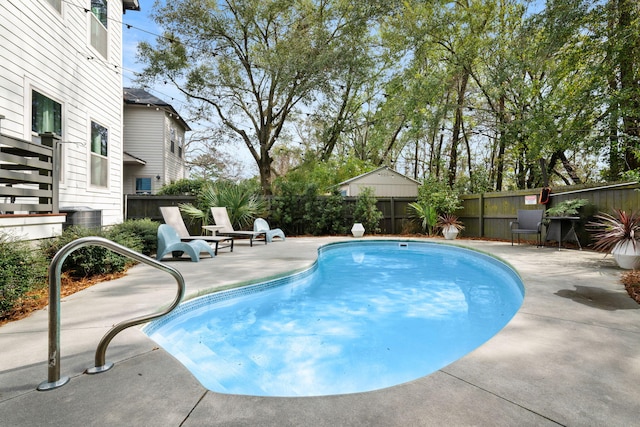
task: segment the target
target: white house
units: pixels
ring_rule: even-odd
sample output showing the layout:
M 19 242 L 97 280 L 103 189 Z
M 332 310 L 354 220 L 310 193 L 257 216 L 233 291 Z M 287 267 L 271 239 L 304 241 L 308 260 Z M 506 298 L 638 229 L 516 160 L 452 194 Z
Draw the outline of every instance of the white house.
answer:
M 191 130 L 189 126 L 171 105 L 141 89 L 124 88 L 124 123 L 123 138 L 124 152 L 123 189 L 125 194 L 155 194 L 161 186 L 186 177 L 185 157 L 185 133 Z
M 61 209 L 85 207 L 101 212 L 102 226 L 123 221 L 122 196 L 123 192 L 122 171 L 123 160 L 122 137 L 122 14 L 127 10 L 139 10 L 139 0 L 12 0 L 0 2 L 0 119 L 0 132 L 8 136 L 39 143 L 39 133 L 52 132 L 61 136 L 59 205 Z
M 339 184 L 339 190 L 343 196 L 358 196 L 364 187 L 368 187 L 373 188 L 375 197 L 417 197 L 420 182 L 399 173 L 385 166 L 350 179 Z

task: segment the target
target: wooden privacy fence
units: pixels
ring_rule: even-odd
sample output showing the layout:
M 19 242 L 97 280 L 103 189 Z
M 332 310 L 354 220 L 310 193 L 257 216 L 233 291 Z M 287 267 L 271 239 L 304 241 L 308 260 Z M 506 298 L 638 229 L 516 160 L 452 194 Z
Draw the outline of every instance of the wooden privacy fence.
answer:
M 516 219 L 518 209 L 540 209 L 552 207 L 563 201 L 573 199 L 587 199 L 590 204 L 581 211 L 581 220 L 577 231 L 581 241 L 586 245 L 589 237 L 583 226 L 595 212 L 611 212 L 616 208 L 632 211 L 640 211 L 640 186 L 637 182 L 605 185 L 598 187 L 562 187 L 560 192 L 552 192 L 550 203 L 546 205 L 539 204 L 540 189 L 466 195 L 462 196 L 463 207 L 457 214 L 466 226 L 461 236 L 511 240 L 509 222 Z M 159 206 L 175 206 L 182 203 L 195 203 L 195 196 L 169 196 L 125 195 L 125 219 L 148 218 L 162 222 Z M 379 226 L 382 234 L 403 234 L 420 229 L 410 225 L 411 220 L 408 214 L 408 204 L 417 201 L 413 198 L 378 198 L 377 207 L 384 214 Z M 200 224 L 193 222 L 190 226 L 192 233 L 201 233 Z M 356 204 L 357 197 L 344 197 L 345 204 Z M 353 218 L 346 217 L 345 224 L 353 223 Z M 523 235 L 522 240 L 534 237 Z M 348 213 L 354 209 L 346 209 Z M 299 234 L 305 234 L 302 229 Z M 278 223 L 271 226 L 278 227 Z
M 177 206 L 184 203 L 195 203 L 196 196 L 170 196 L 148 195 L 125 195 L 124 201 L 125 219 L 133 219 L 148 218 L 159 222 L 163 222 L 159 207 L 162 206 Z M 378 198 L 377 206 L 384 216 L 380 223 L 381 233 L 386 234 L 398 234 L 404 232 L 408 222 L 407 208 L 408 204 L 414 202 L 415 198 Z M 195 220 L 187 224 L 190 229 L 190 232 L 200 234 L 201 230 L 200 224 Z M 355 204 L 357 199 L 356 197 L 344 197 L 345 204 Z M 352 223 L 354 218 L 346 217 L 345 223 Z M 305 230 L 300 230 L 300 234 L 305 234 Z M 271 224 L 276 228 L 279 224 Z
M 596 187 L 573 186 L 560 188 L 557 193 L 552 191 L 550 201 L 546 206 L 539 203 L 539 196 L 541 189 L 536 189 L 507 192 L 501 192 L 466 195 L 462 197 L 463 207 L 458 213 L 460 218 L 465 224 L 464 236 L 503 239 L 507 240 L 511 239 L 509 222 L 515 220 L 519 209 L 543 209 L 552 207 L 564 201 L 574 199 L 587 199 L 590 203 L 582 209 L 580 215 L 581 219 L 578 229 L 578 236 L 583 244 L 587 244 L 589 237 L 584 228 L 585 224 L 594 213 L 601 212 L 611 213 L 614 209 L 622 209 L 628 211 L 640 211 L 640 185 L 635 182 L 604 185 Z

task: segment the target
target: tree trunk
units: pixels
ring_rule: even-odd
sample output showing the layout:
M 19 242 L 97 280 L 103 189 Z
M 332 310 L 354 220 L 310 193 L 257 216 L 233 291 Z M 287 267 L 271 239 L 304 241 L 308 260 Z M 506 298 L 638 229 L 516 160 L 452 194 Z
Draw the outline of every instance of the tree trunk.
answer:
M 457 166 L 457 152 L 460 139 L 460 134 L 463 118 L 462 111 L 465 100 L 466 87 L 469 79 L 469 72 L 463 69 L 457 88 L 457 98 L 453 129 L 452 134 L 452 139 L 450 153 L 450 161 L 448 173 L 448 183 L 450 187 L 454 186 L 456 178 Z

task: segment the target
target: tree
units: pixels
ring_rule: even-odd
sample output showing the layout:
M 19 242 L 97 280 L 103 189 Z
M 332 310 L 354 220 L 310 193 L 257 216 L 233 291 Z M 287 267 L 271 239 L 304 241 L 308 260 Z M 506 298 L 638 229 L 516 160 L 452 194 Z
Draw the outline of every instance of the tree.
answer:
M 333 0 L 318 2 L 311 0 L 278 0 L 266 1 L 244 0 L 177 0 L 155 5 L 153 17 L 166 31 L 164 37 L 157 38 L 156 46 L 142 42 L 139 47 L 140 56 L 147 65 L 139 81 L 168 80 L 193 101 L 199 103 L 203 113 L 213 115 L 247 147 L 258 168 L 263 192 L 270 195 L 272 179 L 272 149 L 287 130 L 287 126 L 294 117 L 296 109 L 312 108 L 317 98 L 336 76 L 342 76 L 353 67 L 353 51 L 370 31 L 370 21 L 382 10 L 376 1 L 354 2 L 346 0 Z

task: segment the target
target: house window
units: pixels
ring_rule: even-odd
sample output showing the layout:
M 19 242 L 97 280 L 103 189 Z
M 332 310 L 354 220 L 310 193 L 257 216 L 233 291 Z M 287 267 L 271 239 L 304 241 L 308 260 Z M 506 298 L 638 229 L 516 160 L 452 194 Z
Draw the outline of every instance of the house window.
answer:
M 135 190 L 136 194 L 151 194 L 151 190 L 152 182 L 151 178 L 136 178 L 136 186 Z
M 107 25 L 108 20 L 107 15 L 107 0 L 91 0 L 90 31 L 91 29 L 91 44 L 103 57 L 107 57 L 108 38 Z
M 41 94 L 36 91 L 32 91 L 32 131 L 38 134 L 48 132 L 52 132 L 62 137 L 62 105 L 59 103 Z
M 175 153 L 175 148 L 176 134 L 176 130 L 173 126 L 171 127 L 170 128 L 170 151 L 171 153 Z
M 91 154 L 90 167 L 91 185 L 101 187 L 107 187 L 108 183 L 108 160 L 107 156 L 108 152 L 108 129 L 92 121 L 91 124 Z
M 60 13 L 61 13 L 61 0 L 46 0 Z

